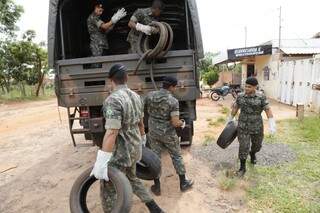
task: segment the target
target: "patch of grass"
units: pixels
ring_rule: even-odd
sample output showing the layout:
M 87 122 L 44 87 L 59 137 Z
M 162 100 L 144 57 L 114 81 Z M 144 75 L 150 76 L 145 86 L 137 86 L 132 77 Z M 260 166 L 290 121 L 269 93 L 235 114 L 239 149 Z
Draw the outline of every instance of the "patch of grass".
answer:
M 225 115 L 228 115 L 230 113 L 230 109 L 227 107 L 223 106 L 219 111 L 221 113 Z
M 286 143 L 297 153 L 297 160 L 293 163 L 271 167 L 256 166 L 254 170 L 250 170 L 248 178 L 250 182 L 255 182 L 254 186 L 248 189 L 249 207 L 255 211 L 262 211 L 269 208 L 272 212 L 281 212 L 286 213 L 297 212 L 301 213 L 314 212 L 320 212 L 320 194 L 319 190 L 320 170 L 320 119 L 315 117 L 308 117 L 302 122 L 295 120 L 289 120 L 283 121 L 278 124 L 279 130 L 277 135 L 274 140 L 280 142 Z
M 0 103 L 18 102 L 23 101 L 24 101 L 45 100 L 49 98 L 54 97 L 54 89 L 52 88 L 46 88 L 44 91 L 44 95 L 40 89 L 40 96 L 38 97 L 35 96 L 34 88 L 30 86 L 26 86 L 26 96 L 23 96 L 19 90 L 18 88 L 13 87 L 13 89 L 8 93 L 0 93 Z
M 215 138 L 212 136 L 206 135 L 204 140 L 202 144 L 204 146 L 208 146 L 213 143 L 215 142 Z
M 211 120 L 209 123 L 209 126 L 217 127 L 222 125 L 225 124 L 226 120 L 226 118 L 222 116 L 219 117 L 214 121 Z
M 228 177 L 224 175 L 220 175 L 218 178 L 218 180 L 219 188 L 226 191 L 230 191 L 235 188 L 235 187 L 237 184 L 237 179 L 234 177 Z

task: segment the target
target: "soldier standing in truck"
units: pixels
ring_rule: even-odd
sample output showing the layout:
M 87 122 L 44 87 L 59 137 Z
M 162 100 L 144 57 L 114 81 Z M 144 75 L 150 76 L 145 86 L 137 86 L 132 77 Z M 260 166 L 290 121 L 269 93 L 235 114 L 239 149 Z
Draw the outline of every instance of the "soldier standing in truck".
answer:
M 124 8 L 120 9 L 114 14 L 109 22 L 103 22 L 100 18 L 104 10 L 102 4 L 98 3 L 96 3 L 94 7 L 94 10 L 87 20 L 88 31 L 90 36 L 90 49 L 93 57 L 94 56 L 98 56 L 107 55 L 109 47 L 106 33 L 110 32 L 116 23 L 121 19 L 126 16 L 126 12 Z
M 168 151 L 171 157 L 176 172 L 179 176 L 180 182 L 180 190 L 183 192 L 191 188 L 193 184 L 193 180 L 186 180 L 186 171 L 182 156 L 181 155 L 181 149 L 178 137 L 175 128 L 184 128 L 186 124 L 184 120 L 179 120 L 179 102 L 172 94 L 176 89 L 177 83 L 177 79 L 173 77 L 165 77 L 163 80 L 163 88 L 158 91 L 150 92 L 145 99 L 145 106 L 149 115 L 148 125 L 149 129 L 148 135 L 151 149 L 161 158 L 161 152 L 164 150 Z M 151 190 L 154 194 L 159 196 L 161 194 L 160 183 L 160 179 L 155 179 L 154 184 L 151 188 Z
M 152 22 L 157 20 L 157 19 L 161 14 L 161 12 L 163 8 L 163 2 L 160 0 L 154 0 L 151 8 L 140 8 L 135 11 L 130 19 L 128 26 L 131 28 L 131 31 L 129 32 L 127 40 L 130 44 L 131 48 L 130 53 L 136 53 L 137 51 L 137 43 L 140 33 L 145 33 L 143 34 L 149 35 L 158 33 L 158 29 L 148 25 Z
M 143 120 L 144 113 L 143 108 L 143 102 L 139 95 L 128 88 L 126 84 L 128 78 L 126 66 L 120 64 L 116 64 L 109 70 L 109 77 L 113 90 L 112 94 L 105 100 L 103 107 L 103 113 L 106 120 L 105 128 L 106 130 L 101 150 L 98 150 L 97 158 L 93 169 L 90 175 L 94 175 L 98 179 L 105 180 L 104 184 L 107 184 L 106 191 L 106 203 L 105 212 L 111 212 L 114 203 L 116 199 L 116 191 L 109 181 L 108 172 L 108 166 L 111 166 L 120 170 L 126 175 L 132 186 L 133 191 L 146 205 L 151 213 L 161 213 L 163 212 L 153 199 L 141 181 L 141 180 L 136 177 L 136 163 L 141 159 L 142 153 L 142 144 L 145 139 L 145 136 Z

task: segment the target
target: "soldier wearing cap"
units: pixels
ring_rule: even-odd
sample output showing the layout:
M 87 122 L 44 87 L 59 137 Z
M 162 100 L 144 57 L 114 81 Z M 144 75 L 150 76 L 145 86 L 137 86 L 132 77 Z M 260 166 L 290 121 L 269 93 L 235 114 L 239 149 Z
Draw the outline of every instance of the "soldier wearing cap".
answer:
M 248 155 L 250 154 L 252 164 L 256 164 L 257 160 L 255 154 L 261 150 L 264 134 L 263 120 L 261 114 L 264 110 L 269 120 L 269 129 L 271 134 L 276 134 L 276 124 L 270 107 L 266 96 L 257 92 L 258 83 L 257 79 L 253 77 L 249 77 L 246 81 L 245 92 L 240 94 L 233 105 L 231 114 L 228 120 L 229 122 L 233 120 L 240 108 L 240 113 L 238 123 L 238 130 L 239 150 L 240 168 L 237 174 L 241 177 L 245 174 L 246 170 L 246 160 Z
M 158 91 L 150 92 L 145 99 L 145 106 L 149 115 L 148 126 L 149 130 L 148 134 L 149 142 L 151 148 L 161 159 L 161 151 L 164 150 L 168 151 L 170 155 L 175 169 L 180 179 L 180 190 L 185 191 L 191 188 L 193 184 L 193 180 L 187 180 L 185 175 L 186 171 L 182 156 L 181 155 L 181 149 L 178 137 L 176 133 L 176 128 L 185 128 L 185 121 L 179 119 L 179 103 L 177 99 L 172 95 L 176 89 L 177 83 L 177 79 L 172 77 L 167 77 L 163 79 L 163 88 Z M 160 183 L 160 179 L 154 180 L 154 184 L 151 188 L 152 192 L 156 195 L 161 195 Z
M 131 44 L 131 48 L 129 52 L 133 53 L 137 53 L 137 44 L 140 33 L 145 33 L 143 34 L 149 35 L 158 33 L 158 29 L 148 25 L 153 22 L 157 20 L 161 14 L 163 7 L 163 2 L 160 0 L 154 0 L 152 4 L 151 8 L 140 8 L 135 11 L 130 19 L 128 25 L 131 29 L 131 30 L 128 35 L 127 41 Z
M 94 175 L 97 179 L 104 180 L 101 184 L 104 184 L 104 188 L 105 190 L 100 193 L 106 205 L 103 206 L 105 212 L 111 212 L 116 196 L 116 192 L 113 186 L 109 181 L 108 172 L 108 166 L 116 168 L 123 172 L 129 180 L 132 186 L 133 191 L 146 205 L 151 213 L 161 213 L 163 212 L 153 199 L 141 181 L 136 176 L 136 163 L 141 159 L 142 153 L 142 143 L 145 143 L 146 138 L 144 130 L 143 118 L 144 114 L 143 107 L 143 103 L 139 95 L 128 88 L 126 84 L 128 76 L 127 77 L 126 69 L 123 65 L 117 64 L 112 67 L 109 72 L 109 77 L 113 90 L 112 94 L 104 101 L 103 108 L 103 113 L 106 120 L 105 128 L 106 130 L 101 150 L 98 151 L 96 161 L 93 169 L 90 175 Z
M 103 22 L 100 18 L 104 10 L 102 4 L 98 2 L 95 2 L 94 10 L 87 20 L 88 31 L 90 36 L 90 47 L 92 55 L 93 56 L 101 56 L 107 54 L 107 51 L 109 48 L 107 37 L 106 35 L 113 27 L 119 20 L 126 16 L 126 12 L 124 8 L 120 9 L 114 14 L 109 22 Z

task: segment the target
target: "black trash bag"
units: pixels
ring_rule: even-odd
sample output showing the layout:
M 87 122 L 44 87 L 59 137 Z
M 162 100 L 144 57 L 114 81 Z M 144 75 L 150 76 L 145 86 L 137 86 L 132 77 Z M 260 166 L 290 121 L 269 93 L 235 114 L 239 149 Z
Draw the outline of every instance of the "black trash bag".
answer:
M 225 149 L 234 141 L 237 136 L 237 129 L 238 123 L 235 121 L 230 121 L 226 126 L 220 135 L 217 141 L 218 146 L 219 146 L 223 149 Z

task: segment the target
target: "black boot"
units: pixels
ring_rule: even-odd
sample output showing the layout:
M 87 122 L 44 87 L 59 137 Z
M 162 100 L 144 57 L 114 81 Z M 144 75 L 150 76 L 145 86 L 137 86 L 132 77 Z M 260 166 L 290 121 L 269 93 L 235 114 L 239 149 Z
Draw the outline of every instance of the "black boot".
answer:
M 243 177 L 246 171 L 246 159 L 242 159 L 241 161 L 240 159 L 240 168 L 238 172 L 237 170 L 237 176 L 239 177 Z
M 153 199 L 152 201 L 151 201 L 147 203 L 146 204 L 147 208 L 148 208 L 150 213 L 164 213 L 164 212 L 157 204 Z
M 179 175 L 180 183 L 180 189 L 183 193 L 184 192 L 192 188 L 192 185 L 195 183 L 191 180 L 187 180 L 185 176 L 186 175 Z
M 251 164 L 256 164 L 257 163 L 257 159 L 255 154 L 257 153 L 251 152 L 250 151 L 250 156 Z
M 161 194 L 160 180 L 159 179 L 155 179 L 154 181 L 154 185 L 151 186 L 151 190 L 156 196 L 160 196 Z

